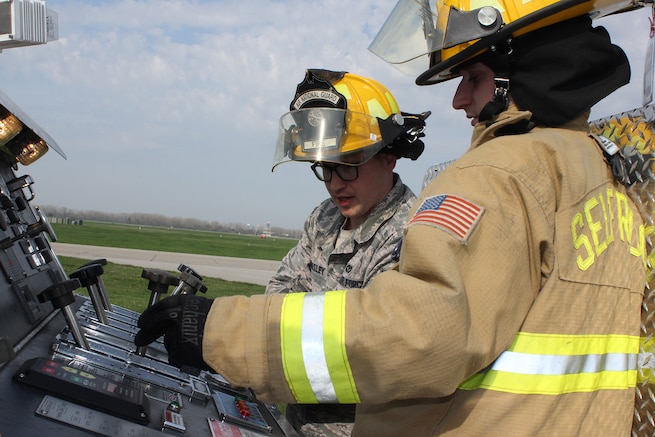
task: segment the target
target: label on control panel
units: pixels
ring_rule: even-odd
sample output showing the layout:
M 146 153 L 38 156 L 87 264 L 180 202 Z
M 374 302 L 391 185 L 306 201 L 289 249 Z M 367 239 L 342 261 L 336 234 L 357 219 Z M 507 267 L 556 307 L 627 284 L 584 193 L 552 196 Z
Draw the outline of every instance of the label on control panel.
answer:
M 46 394 L 35 412 L 36 415 L 80 429 L 88 431 L 96 435 L 118 437 L 128 436 L 143 437 L 161 437 L 165 434 L 157 430 L 138 424 L 73 403 Z
M 183 416 L 181 414 L 168 410 L 164 410 L 164 420 L 162 430 L 166 429 L 175 431 L 183 434 L 186 432 L 186 428 L 184 424 Z

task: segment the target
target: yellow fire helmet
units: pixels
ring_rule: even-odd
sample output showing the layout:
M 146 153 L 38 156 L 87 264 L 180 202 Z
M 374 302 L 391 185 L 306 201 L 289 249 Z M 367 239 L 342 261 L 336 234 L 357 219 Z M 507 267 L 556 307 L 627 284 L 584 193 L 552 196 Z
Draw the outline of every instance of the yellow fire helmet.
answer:
M 281 163 L 290 161 L 329 162 L 357 166 L 366 162 L 373 156 L 384 149 L 398 157 L 406 157 L 416 160 L 421 154 L 425 146 L 419 138 L 424 137 L 425 120 L 431 113 L 411 114 L 401 112 L 395 99 L 386 87 L 374 80 L 350 73 L 316 69 L 307 69 L 304 80 L 297 86 L 296 94 L 290 105 L 290 111 L 280 118 L 279 131 L 272 170 Z
M 369 50 L 404 73 L 417 77 L 417 85 L 429 85 L 460 76 L 456 67 L 499 44 L 541 28 L 587 14 L 594 18 L 632 10 L 643 6 L 644 2 L 633 0 L 476 0 L 400 0 L 370 45 Z

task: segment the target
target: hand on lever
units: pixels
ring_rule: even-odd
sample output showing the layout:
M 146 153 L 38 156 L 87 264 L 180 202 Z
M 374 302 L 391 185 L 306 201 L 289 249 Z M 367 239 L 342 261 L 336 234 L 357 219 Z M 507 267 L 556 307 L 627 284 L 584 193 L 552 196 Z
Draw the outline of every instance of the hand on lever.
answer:
M 169 355 L 169 363 L 177 367 L 190 366 L 203 370 L 212 370 L 202 359 L 202 344 L 204 327 L 207 316 L 214 300 L 190 294 L 181 294 L 168 297 L 145 310 L 138 320 L 138 326 L 140 330 L 136 335 L 134 341 L 136 346 L 146 346 L 161 336 L 164 335 L 164 343 Z

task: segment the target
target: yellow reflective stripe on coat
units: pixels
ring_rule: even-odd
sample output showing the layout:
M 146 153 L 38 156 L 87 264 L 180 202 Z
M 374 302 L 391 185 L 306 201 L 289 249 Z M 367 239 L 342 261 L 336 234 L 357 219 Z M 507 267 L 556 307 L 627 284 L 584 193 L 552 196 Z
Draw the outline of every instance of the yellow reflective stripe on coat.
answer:
M 640 350 L 638 364 L 638 383 L 642 384 L 644 383 L 655 384 L 655 338 L 649 337 L 640 337 Z
M 605 389 L 624 389 L 636 386 L 638 353 L 640 340 L 638 336 L 618 335 L 556 335 L 525 333 L 519 333 L 510 348 L 501 354 L 488 370 L 479 373 L 464 381 L 459 388 L 465 390 L 484 389 L 521 394 L 533 394 L 554 395 L 578 392 L 589 392 Z
M 346 290 L 321 293 L 291 293 L 286 295 L 283 302 L 280 327 L 282 360 L 286 379 L 298 403 L 359 403 L 360 399 L 358 395 L 345 348 L 345 312 Z

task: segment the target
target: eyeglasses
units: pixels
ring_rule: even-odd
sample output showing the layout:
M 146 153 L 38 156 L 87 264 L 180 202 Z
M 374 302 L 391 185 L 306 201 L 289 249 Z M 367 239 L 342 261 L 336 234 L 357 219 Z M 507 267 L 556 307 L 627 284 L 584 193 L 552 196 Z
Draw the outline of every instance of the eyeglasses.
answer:
M 333 173 L 336 173 L 339 178 L 344 181 L 355 181 L 358 177 L 358 166 L 352 166 L 340 164 L 332 165 L 317 162 L 312 164 L 311 168 L 315 175 L 320 181 L 329 182 L 332 180 Z

